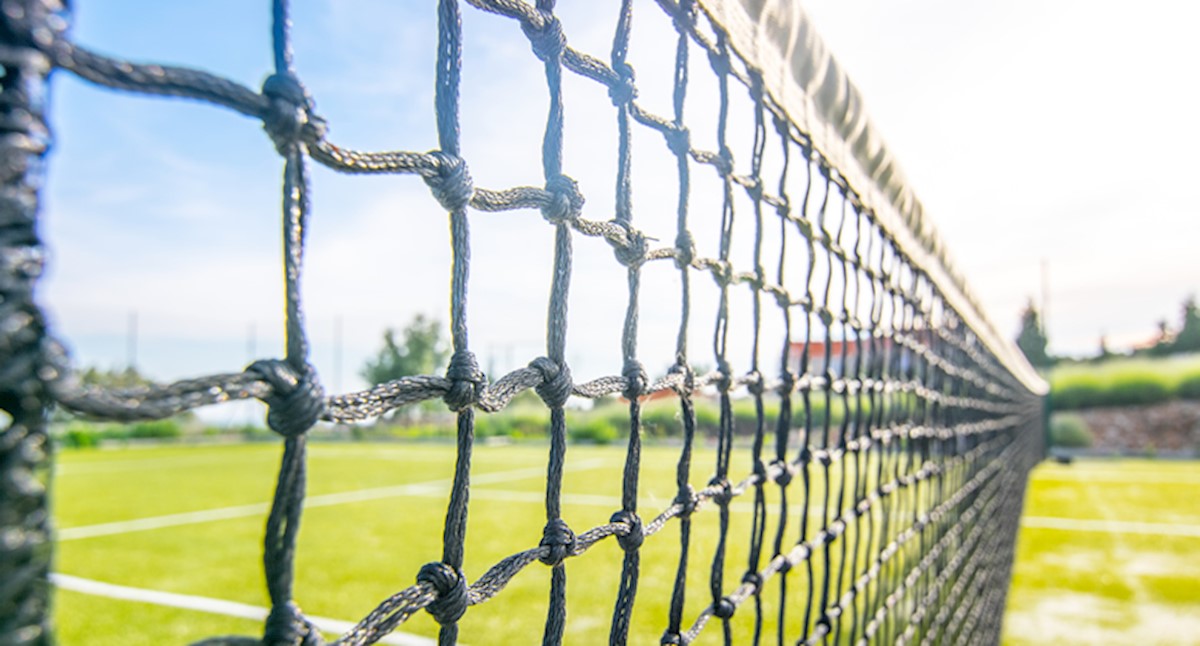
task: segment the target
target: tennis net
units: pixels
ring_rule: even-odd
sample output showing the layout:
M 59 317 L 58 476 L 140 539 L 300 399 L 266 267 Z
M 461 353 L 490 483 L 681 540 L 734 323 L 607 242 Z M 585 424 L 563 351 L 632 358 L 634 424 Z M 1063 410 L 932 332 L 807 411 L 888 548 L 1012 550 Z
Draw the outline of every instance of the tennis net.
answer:
M 442 557 L 413 573 L 417 583 L 384 600 L 336 643 L 371 644 L 423 609 L 441 624 L 439 643 L 456 643 L 460 618 L 477 604 L 501 602 L 506 583 L 538 562 L 552 570 L 543 644 L 564 641 L 568 565 L 602 541 L 615 541 L 622 550 L 608 642 L 684 644 L 710 638 L 727 643 L 997 643 L 1027 471 L 1042 455 L 1043 382 L 982 313 L 865 112 L 861 99 L 796 3 L 777 0 L 657 0 L 656 6 L 626 0 L 593 10 L 616 12 L 611 52 L 604 58 L 572 48 L 551 0 L 466 0 L 470 8 L 510 18 L 543 68 L 548 101 L 541 155 L 544 185 L 494 189 L 474 187 L 459 130 L 463 32 L 458 0 L 437 0 L 436 113 L 439 148 L 432 152 L 362 152 L 335 145 L 294 67 L 287 1 L 272 2 L 274 70 L 259 91 L 195 69 L 135 63 L 96 54 L 68 37 L 69 10 L 56 0 L 4 0 L 0 24 L 3 91 L 0 95 L 0 159 L 4 182 L 0 213 L 0 344 L 6 354 L 0 377 L 0 404 L 11 418 L 0 442 L 4 503 L 0 512 L 0 639 L 17 643 L 50 643 L 47 411 L 55 405 L 98 418 L 122 421 L 159 418 L 232 399 L 261 399 L 285 448 L 262 550 L 271 609 L 262 643 L 319 645 L 324 639 L 292 599 L 296 540 L 305 496 L 307 432 L 320 421 L 354 424 L 424 400 L 441 399 L 457 416 L 457 458 L 444 526 Z M 283 204 L 287 353 L 235 372 L 140 389 L 108 391 L 80 386 L 33 297 L 45 253 L 38 232 L 38 200 L 48 143 L 45 79 L 56 68 L 119 91 L 194 99 L 260 120 L 284 162 Z M 413 375 L 359 392 L 327 396 L 312 365 L 300 286 L 310 202 L 310 162 L 348 173 L 418 175 L 449 216 L 452 251 L 450 314 L 453 354 L 446 375 Z M 555 235 L 545 355 L 493 381 L 482 374 L 467 336 L 471 248 L 471 213 L 538 209 Z M 485 572 L 463 571 L 475 415 L 502 411 L 518 393 L 534 389 L 549 409 L 545 526 L 540 545 L 514 553 Z M 563 519 L 563 473 L 569 463 L 567 401 L 623 395 L 630 410 L 620 503 L 609 522 L 577 533 Z M 607 243 L 628 285 L 618 373 L 576 382 L 567 359 L 573 244 Z M 564 160 L 564 82 L 569 73 L 607 88 L 617 143 L 613 218 L 595 218 Z M 665 509 L 639 508 L 643 401 L 663 392 L 678 401 L 677 494 Z M 664 13 L 675 29 L 670 114 L 658 114 L 642 104 L 629 55 L 635 14 Z M 639 355 L 641 285 L 649 272 L 675 272 L 680 302 L 674 366 L 660 375 L 649 374 Z M 633 172 L 633 139 L 636 129 L 658 132 L 675 166 L 673 231 L 642 230 L 633 187 L 665 180 Z M 630 635 L 645 542 L 671 535 L 680 543 L 668 608 L 655 635 Z M 689 126 L 689 92 L 698 61 L 707 60 L 717 90 L 710 149 Z M 713 465 L 693 463 L 705 439 L 697 429 L 697 401 L 710 400 L 720 410 Z M 696 560 L 710 562 L 702 611 L 687 614 L 688 580 Z M 720 196 L 705 246 L 693 196 L 703 183 Z M 699 312 L 690 281 L 703 274 L 716 281 L 718 297 L 712 311 Z M 752 509 L 749 537 L 731 533 L 730 507 L 742 500 Z M 703 551 L 691 531 L 700 514 L 716 514 L 715 538 Z M 744 437 L 735 431 L 734 403 L 753 401 L 756 423 Z M 712 326 L 712 352 L 693 353 L 687 341 L 696 326 Z M 744 325 L 748 353 L 730 350 L 734 318 Z M 749 255 L 734 253 L 734 232 L 752 237 Z M 728 556 L 733 541 L 746 541 L 746 558 L 736 564 Z M 749 470 L 735 473 L 732 456 L 748 455 Z M 753 134 L 744 142 L 730 132 L 746 126 Z M 733 123 L 738 101 L 749 123 Z

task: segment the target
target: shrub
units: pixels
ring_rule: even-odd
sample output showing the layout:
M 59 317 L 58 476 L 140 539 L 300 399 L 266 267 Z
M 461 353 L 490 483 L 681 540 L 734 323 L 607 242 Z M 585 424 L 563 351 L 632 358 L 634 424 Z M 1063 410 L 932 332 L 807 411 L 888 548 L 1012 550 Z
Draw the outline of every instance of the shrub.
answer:
M 541 437 L 546 436 L 550 425 L 549 410 L 539 405 L 539 407 L 520 407 L 512 410 L 508 417 L 508 421 L 510 428 L 509 436 L 518 438 L 525 437 Z
M 69 425 L 60 437 L 60 442 L 65 446 L 75 448 L 91 448 L 97 446 L 99 439 L 97 429 L 87 424 L 76 423 Z
M 181 437 L 183 433 L 179 423 L 171 419 L 165 419 L 136 423 L 129 427 L 126 436 L 133 439 L 172 439 Z
M 383 439 L 416 440 L 445 439 L 454 437 L 456 430 L 455 426 L 434 423 L 428 424 L 409 424 L 401 426 L 378 424 L 367 426 L 352 425 L 348 431 L 352 439 L 366 439 L 370 440 Z M 476 418 L 477 423 L 482 420 L 487 419 L 484 415 Z M 480 433 L 478 437 L 486 437 Z
M 1066 448 L 1086 448 L 1091 446 L 1093 442 L 1093 436 L 1085 420 L 1078 415 L 1070 414 L 1056 414 L 1051 417 L 1050 432 L 1050 442 L 1052 446 Z
M 1051 394 L 1051 405 L 1056 410 L 1073 410 L 1104 405 L 1105 401 L 1105 388 L 1103 382 L 1095 377 L 1084 375 L 1079 375 L 1072 378 L 1058 381 L 1054 384 Z
M 484 438 L 498 436 L 510 436 L 514 430 L 510 418 L 507 414 L 498 413 L 489 415 L 479 415 L 475 417 L 474 429 L 475 435 L 480 438 Z
M 244 440 L 250 441 L 271 439 L 275 437 L 271 431 L 264 427 L 252 424 L 247 424 L 239 427 L 235 427 L 231 430 L 237 434 L 241 435 Z
M 1184 376 L 1177 384 L 1175 393 L 1177 397 L 1183 399 L 1200 400 L 1200 373 Z
M 1113 406 L 1134 405 L 1146 405 L 1166 401 L 1171 398 L 1171 392 L 1161 375 L 1149 373 L 1130 373 L 1119 375 L 1113 378 L 1105 392 L 1103 405 Z
M 592 411 L 578 414 L 581 422 L 592 420 L 602 420 L 614 429 L 619 429 L 622 434 L 627 433 L 629 426 L 629 403 L 614 400 L 601 406 L 594 407 Z M 649 432 L 644 429 L 643 433 Z
M 477 436 L 483 438 L 497 436 L 511 437 L 516 438 L 545 436 L 549 425 L 549 413 L 545 408 L 526 407 L 522 406 L 493 414 L 477 416 L 475 422 L 475 432 Z
M 642 430 L 645 435 L 651 437 L 665 437 L 682 435 L 683 426 L 678 402 L 673 401 L 666 405 L 657 405 L 648 406 L 641 411 Z M 627 425 L 628 421 L 623 418 L 622 421 Z
M 618 430 L 605 419 L 597 417 L 595 418 L 582 420 L 572 425 L 568 425 L 568 438 L 574 442 L 584 442 L 596 444 L 608 444 L 618 439 Z

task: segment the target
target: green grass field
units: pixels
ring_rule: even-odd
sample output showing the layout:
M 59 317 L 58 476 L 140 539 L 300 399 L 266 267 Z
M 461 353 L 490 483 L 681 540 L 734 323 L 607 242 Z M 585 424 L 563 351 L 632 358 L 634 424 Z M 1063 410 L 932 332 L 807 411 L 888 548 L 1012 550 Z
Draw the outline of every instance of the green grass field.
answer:
M 1005 627 L 1005 644 L 1200 644 L 1200 488 L 1200 461 L 1107 460 L 1078 462 L 1068 466 L 1046 463 L 1035 469 L 1027 497 Z
M 53 487 L 59 539 L 55 570 L 66 577 L 56 597 L 56 619 L 62 644 L 173 644 L 219 634 L 258 634 L 261 621 L 236 617 L 268 604 L 261 572 L 261 534 L 281 450 L 277 443 L 221 446 L 171 446 L 60 452 Z M 1126 461 L 1040 466 L 1034 476 L 1006 626 L 1006 643 L 1200 643 L 1200 506 L 1194 493 L 1200 482 L 1200 464 Z M 447 445 L 314 444 L 310 449 L 309 506 L 305 513 L 298 550 L 296 598 L 307 614 L 355 622 L 387 596 L 411 584 L 420 565 L 438 559 L 453 450 Z M 525 445 L 477 449 L 465 570 L 473 579 L 504 556 L 537 544 L 541 534 L 545 447 Z M 465 642 L 526 644 L 539 641 L 547 604 L 548 568 L 535 564 L 518 575 L 496 600 L 472 608 L 461 624 Z M 620 549 L 609 539 L 568 564 L 568 644 L 605 643 L 619 574 Z M 623 448 L 572 446 L 563 516 L 576 531 L 605 523 L 618 504 Z M 663 629 L 678 552 L 678 527 L 673 525 L 646 541 L 631 643 L 656 643 Z M 707 605 L 709 559 L 715 545 L 717 513 L 696 515 L 685 620 L 689 622 Z M 645 515 L 668 506 L 674 494 L 675 448 L 646 448 L 641 503 Z M 744 502 L 733 507 L 726 587 L 734 585 L 745 566 L 751 516 Z M 161 595 L 150 594 L 158 603 L 122 599 L 131 589 L 228 601 L 221 614 L 165 606 Z M 430 638 L 438 626 L 422 612 L 401 627 L 406 632 Z M 692 480 L 701 483 L 711 467 L 711 452 L 698 454 Z M 792 574 L 788 602 L 803 606 L 805 583 Z M 747 637 L 749 613 L 738 612 L 736 630 Z M 697 643 L 719 643 L 720 630 L 708 629 Z M 803 612 L 789 612 L 792 640 Z M 124 587 L 94 590 L 94 581 Z M 749 465 L 735 462 L 733 473 L 745 473 Z M 764 605 L 771 616 L 774 586 Z M 794 486 L 791 503 L 803 502 Z

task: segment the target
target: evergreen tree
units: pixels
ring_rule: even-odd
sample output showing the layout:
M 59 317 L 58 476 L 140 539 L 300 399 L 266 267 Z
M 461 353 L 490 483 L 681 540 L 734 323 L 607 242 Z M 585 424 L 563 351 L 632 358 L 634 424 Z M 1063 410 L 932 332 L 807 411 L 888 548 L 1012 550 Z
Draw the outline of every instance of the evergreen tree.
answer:
M 1116 356 L 1116 354 L 1112 352 L 1108 345 L 1106 334 L 1101 334 L 1099 341 L 1099 350 L 1097 355 L 1094 360 L 1096 361 L 1103 362 Z
M 1042 328 L 1039 315 L 1031 300 L 1021 315 L 1021 328 L 1016 341 L 1018 346 L 1032 365 L 1036 367 L 1049 367 L 1053 362 L 1047 353 L 1047 339 Z
M 1171 353 L 1179 353 L 1200 352 L 1200 310 L 1197 306 L 1196 298 L 1193 294 L 1185 300 L 1182 309 L 1182 320 L 1181 325 L 1171 344 Z

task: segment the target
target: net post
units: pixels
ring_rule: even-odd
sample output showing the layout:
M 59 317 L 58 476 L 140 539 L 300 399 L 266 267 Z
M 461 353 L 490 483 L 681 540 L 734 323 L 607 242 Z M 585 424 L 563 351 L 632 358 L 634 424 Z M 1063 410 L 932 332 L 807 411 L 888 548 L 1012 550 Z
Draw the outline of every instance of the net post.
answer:
M 34 297 L 45 256 L 39 230 L 40 191 L 51 137 L 46 119 L 48 84 L 51 62 L 39 46 L 57 31 L 65 30 L 69 16 L 65 7 L 55 0 L 18 0 L 4 3 L 0 15 L 0 65 L 3 69 L 0 94 L 0 305 L 0 344 L 5 368 L 0 379 L 0 408 L 8 415 L 0 434 L 0 511 L 0 582 L 0 644 L 45 645 L 54 642 L 50 624 L 52 540 L 49 499 L 52 448 L 48 432 L 48 413 L 53 403 L 50 382 L 58 377 L 58 351 L 48 337 L 45 318 Z

